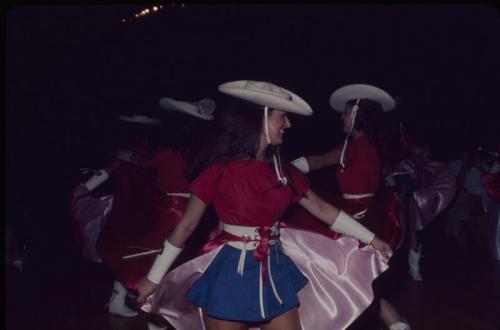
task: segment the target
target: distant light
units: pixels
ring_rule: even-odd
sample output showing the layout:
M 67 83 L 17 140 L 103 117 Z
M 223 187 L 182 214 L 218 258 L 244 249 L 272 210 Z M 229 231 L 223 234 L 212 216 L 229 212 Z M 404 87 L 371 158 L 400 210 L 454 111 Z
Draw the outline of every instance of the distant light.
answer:
M 137 18 L 139 17 L 139 14 L 137 14 L 133 15 Z
M 146 9 L 144 10 L 145 14 L 149 14 L 150 12 L 150 10 L 148 9 Z
M 158 7 L 154 6 L 152 9 L 154 10 L 152 11 L 156 11 L 154 12 L 158 11 Z
M 126 22 L 126 19 L 122 19 L 122 22 Z

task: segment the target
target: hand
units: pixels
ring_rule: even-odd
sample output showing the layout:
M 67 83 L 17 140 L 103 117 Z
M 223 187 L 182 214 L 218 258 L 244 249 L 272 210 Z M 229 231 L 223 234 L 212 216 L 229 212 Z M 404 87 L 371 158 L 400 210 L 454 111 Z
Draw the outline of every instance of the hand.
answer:
M 383 256 L 388 259 L 390 258 L 393 252 L 389 244 L 388 244 L 377 237 L 375 237 L 371 243 L 370 245 L 382 254 L 382 256 Z
M 83 196 L 88 194 L 89 192 L 88 188 L 84 185 L 83 184 L 79 184 L 73 191 L 73 196 L 78 199 L 79 198 Z
M 146 298 L 153 294 L 156 289 L 157 289 L 158 285 L 152 282 L 146 278 L 143 278 L 140 282 L 137 289 L 139 293 L 137 300 L 137 302 L 141 305 L 145 303 Z

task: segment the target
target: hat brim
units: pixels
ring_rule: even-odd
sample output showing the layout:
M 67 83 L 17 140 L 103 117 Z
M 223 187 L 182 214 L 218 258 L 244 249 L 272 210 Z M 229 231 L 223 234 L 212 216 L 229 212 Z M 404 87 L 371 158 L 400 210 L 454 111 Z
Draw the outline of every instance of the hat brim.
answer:
M 258 82 L 245 80 L 240 80 L 221 84 L 218 88 L 221 92 L 262 106 L 266 106 L 278 110 L 309 116 L 313 114 L 313 111 L 307 102 L 294 93 L 284 88 L 273 85 L 283 91 L 281 92 L 273 92 L 260 88 L 254 83 L 262 83 Z
M 211 114 L 201 114 L 193 103 L 181 101 L 177 101 L 168 97 L 163 97 L 159 100 L 159 104 L 162 109 L 170 111 L 176 111 L 184 113 L 195 117 L 200 119 L 212 121 L 215 117 Z
M 375 86 L 364 84 L 353 84 L 341 87 L 333 92 L 330 97 L 330 105 L 335 111 L 344 112 L 346 103 L 351 100 L 362 99 L 369 99 L 380 104 L 382 106 L 384 113 L 394 109 L 396 104 L 394 99 L 385 91 Z
M 153 126 L 160 126 L 162 125 L 162 121 L 160 119 L 152 118 L 146 116 L 140 115 L 134 115 L 130 116 L 119 116 L 119 120 L 126 122 L 127 122 L 146 125 Z

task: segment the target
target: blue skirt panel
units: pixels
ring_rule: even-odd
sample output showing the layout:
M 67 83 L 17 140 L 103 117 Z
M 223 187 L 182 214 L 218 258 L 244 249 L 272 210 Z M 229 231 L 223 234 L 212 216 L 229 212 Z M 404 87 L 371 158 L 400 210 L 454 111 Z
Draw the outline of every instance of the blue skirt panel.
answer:
M 259 297 L 260 262 L 253 260 L 253 249 L 246 252 L 243 277 L 237 273 L 237 265 L 242 251 L 226 244 L 217 255 L 200 278 L 194 282 L 186 296 L 189 301 L 202 308 L 207 315 L 216 318 L 235 321 L 250 322 L 268 321 L 299 305 L 297 292 L 307 284 L 308 280 L 293 263 L 289 257 L 284 254 L 278 245 L 270 245 L 270 255 L 271 271 L 268 269 L 263 287 L 263 307 L 266 318 L 262 318 Z M 283 303 L 281 306 L 271 287 L 270 274 L 271 272 L 277 292 Z

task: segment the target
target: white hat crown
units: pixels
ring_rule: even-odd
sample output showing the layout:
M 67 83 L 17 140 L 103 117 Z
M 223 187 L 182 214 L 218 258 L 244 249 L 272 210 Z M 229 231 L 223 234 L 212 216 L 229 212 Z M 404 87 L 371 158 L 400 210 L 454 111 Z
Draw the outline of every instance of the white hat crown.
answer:
M 221 92 L 262 106 L 266 106 L 273 109 L 285 111 L 308 116 L 313 114 L 313 111 L 309 104 L 296 94 L 286 89 L 269 82 L 248 80 L 240 80 L 221 84 L 218 88 Z
M 366 84 L 351 84 L 339 88 L 332 93 L 330 97 L 330 106 L 335 110 L 341 112 L 345 111 L 345 106 L 348 101 L 360 99 L 369 99 L 380 104 L 385 112 L 392 111 L 395 107 L 396 103 L 393 97 L 385 91 L 377 87 Z
M 168 111 L 177 111 L 185 113 L 200 119 L 207 120 L 213 120 L 214 118 L 213 114 L 216 107 L 216 103 L 211 99 L 205 98 L 197 102 L 178 101 L 168 97 L 162 97 L 159 101 L 161 108 Z

